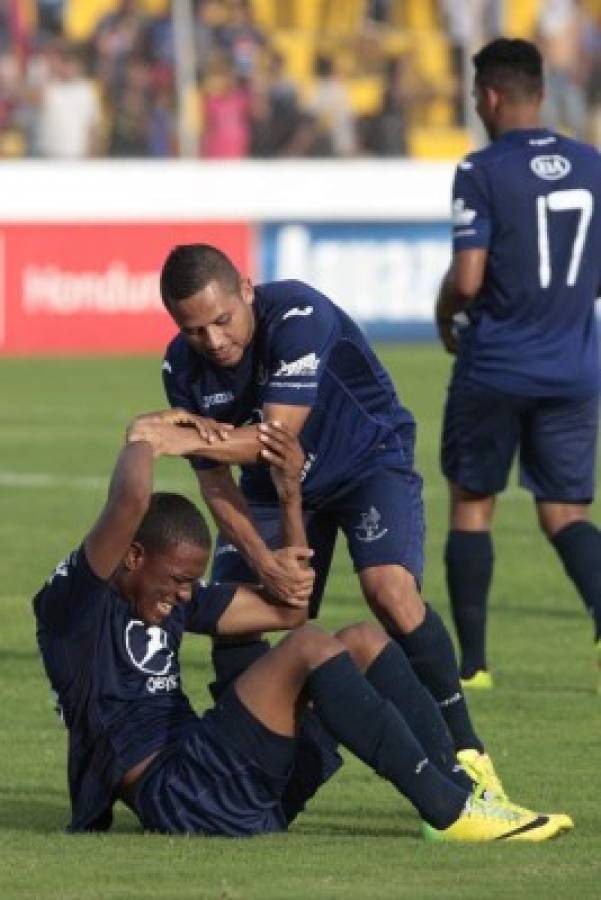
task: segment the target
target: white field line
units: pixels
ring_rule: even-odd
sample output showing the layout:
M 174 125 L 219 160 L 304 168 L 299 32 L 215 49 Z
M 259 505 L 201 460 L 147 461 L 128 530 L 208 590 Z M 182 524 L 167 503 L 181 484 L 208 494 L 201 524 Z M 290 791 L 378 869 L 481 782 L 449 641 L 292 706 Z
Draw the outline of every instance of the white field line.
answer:
M 95 491 L 108 489 L 109 477 L 74 475 L 62 475 L 44 472 L 17 472 L 0 470 L 0 487 L 16 489 L 65 488 L 86 491 Z M 158 478 L 155 484 L 156 489 L 167 490 L 184 489 L 189 488 L 192 483 L 181 480 Z
M 108 489 L 109 476 L 62 475 L 54 473 L 40 472 L 15 472 L 7 470 L 0 470 L 0 487 L 15 489 L 44 489 L 65 488 L 84 491 L 95 491 Z M 158 478 L 155 484 L 155 488 L 161 490 L 186 490 L 194 487 L 194 483 L 189 480 L 177 479 L 164 479 Z M 502 495 L 513 500 L 531 503 L 531 497 L 527 491 L 514 487 L 509 487 Z M 447 494 L 446 486 L 442 483 L 438 485 L 425 485 L 423 494 L 426 499 L 435 499 Z

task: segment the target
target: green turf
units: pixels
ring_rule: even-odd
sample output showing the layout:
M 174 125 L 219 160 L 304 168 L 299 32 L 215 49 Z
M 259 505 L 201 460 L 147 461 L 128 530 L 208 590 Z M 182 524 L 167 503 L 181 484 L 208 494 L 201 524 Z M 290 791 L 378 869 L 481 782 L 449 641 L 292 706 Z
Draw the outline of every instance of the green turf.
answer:
M 498 688 L 490 695 L 473 697 L 472 710 L 510 792 L 520 802 L 572 813 L 578 828 L 559 841 L 544 845 L 441 846 L 423 844 L 412 808 L 352 759 L 287 835 L 239 841 L 143 836 L 130 812 L 120 811 L 110 835 L 71 837 L 62 834 L 69 815 L 65 785 L 65 734 L 55 717 L 37 655 L 29 599 L 57 561 L 80 540 L 103 499 L 105 483 L 129 416 L 163 405 L 156 359 L 110 359 L 98 360 L 0 360 L 0 599 L 3 613 L 0 634 L 0 898 L 220 898 L 226 900 L 253 898 L 531 898 L 546 890 L 554 897 L 592 898 L 601 896 L 599 785 L 600 698 L 594 695 L 590 625 L 552 552 L 537 533 L 528 497 L 514 486 L 502 500 L 496 535 L 496 573 L 491 610 L 490 655 Z M 427 594 L 446 616 L 441 555 L 446 519 L 446 494 L 437 467 L 438 431 L 449 363 L 435 347 L 383 348 L 382 356 L 419 423 L 419 465 L 425 477 L 428 524 Z M 343 545 L 339 546 L 322 616 L 324 626 L 335 627 L 365 615 Z M 185 682 L 199 710 L 207 700 L 202 684 L 209 676 L 206 640 L 190 638 L 184 650 Z M 159 481 L 195 496 L 195 486 L 184 462 L 171 460 L 159 463 Z

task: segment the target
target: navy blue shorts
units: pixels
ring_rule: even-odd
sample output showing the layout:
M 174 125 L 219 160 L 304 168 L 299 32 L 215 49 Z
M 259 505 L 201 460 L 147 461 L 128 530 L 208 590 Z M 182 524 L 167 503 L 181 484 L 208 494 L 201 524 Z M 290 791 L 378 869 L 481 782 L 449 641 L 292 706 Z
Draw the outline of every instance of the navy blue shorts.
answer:
M 215 707 L 200 717 L 183 740 L 165 750 L 154 759 L 137 785 L 134 806 L 141 822 L 146 830 L 172 833 L 240 837 L 286 830 L 288 822 L 282 801 L 295 761 L 297 740 L 273 733 L 250 713 L 231 688 L 218 702 Z
M 536 398 L 508 395 L 497 391 L 464 384 L 451 384 L 445 410 L 441 452 L 441 469 L 449 481 L 475 494 L 487 496 L 501 492 L 506 487 L 513 459 L 519 448 L 520 484 L 531 492 L 538 501 L 573 503 L 590 503 L 593 497 L 599 410 L 598 395 L 578 398 Z
M 423 568 L 424 522 L 421 478 L 416 472 L 386 468 L 375 473 L 347 491 L 313 509 L 304 509 L 304 516 L 308 542 L 314 553 L 311 563 L 317 574 L 310 606 L 310 617 L 317 617 L 333 555 L 338 528 L 344 532 L 355 570 L 359 572 L 371 566 L 394 564 L 402 566 L 412 573 L 421 587 Z M 214 556 L 212 580 L 216 582 L 257 583 L 257 576 L 236 548 L 219 535 Z M 267 545 L 274 549 L 281 546 L 279 509 L 277 505 L 253 503 L 252 498 L 247 498 L 258 531 Z

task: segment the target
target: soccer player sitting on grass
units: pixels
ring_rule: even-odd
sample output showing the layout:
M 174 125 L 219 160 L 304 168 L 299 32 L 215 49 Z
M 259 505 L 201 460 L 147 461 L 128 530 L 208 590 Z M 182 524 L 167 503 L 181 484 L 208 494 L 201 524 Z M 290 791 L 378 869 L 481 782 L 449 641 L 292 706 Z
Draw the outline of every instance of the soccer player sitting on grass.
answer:
M 540 841 L 571 827 L 569 817 L 539 815 L 488 795 L 456 766 L 453 744 L 435 703 L 417 681 L 402 651 L 379 627 L 366 624 L 345 628 L 334 637 L 309 624 L 296 629 L 242 673 L 209 711 L 197 717 L 182 690 L 178 653 L 184 631 L 230 636 L 291 627 L 303 606 L 272 604 L 255 589 L 226 584 L 203 587 L 199 582 L 209 559 L 210 539 L 206 524 L 193 503 L 176 494 L 152 494 L 154 457 L 188 453 L 198 438 L 195 430 L 141 418 L 133 422 L 114 470 L 105 507 L 81 546 L 60 564 L 34 601 L 41 655 L 69 731 L 69 785 L 72 809 L 71 832 L 110 828 L 115 799 L 128 803 L 146 829 L 171 833 L 244 836 L 285 830 L 291 818 L 288 803 L 304 773 L 303 745 L 295 739 L 308 702 L 334 739 L 347 747 L 413 803 L 423 820 L 425 835 L 436 840 L 480 841 L 499 839 Z M 299 486 L 301 454 L 293 436 L 280 425 L 262 426 L 263 456 L 269 462 L 281 502 L 283 539 L 299 536 L 300 545 L 288 549 L 300 561 L 312 555 L 304 545 Z

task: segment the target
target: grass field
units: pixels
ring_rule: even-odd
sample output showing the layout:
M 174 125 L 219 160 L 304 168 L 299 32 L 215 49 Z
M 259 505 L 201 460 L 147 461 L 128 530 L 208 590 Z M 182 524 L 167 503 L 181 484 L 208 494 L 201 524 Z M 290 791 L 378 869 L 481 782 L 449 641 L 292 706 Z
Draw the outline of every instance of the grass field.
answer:
M 601 896 L 601 815 L 598 807 L 601 724 L 601 698 L 595 696 L 590 625 L 556 558 L 536 530 L 528 496 L 512 486 L 501 503 L 496 534 L 496 574 L 491 607 L 490 658 L 498 685 L 492 694 L 473 697 L 472 710 L 511 795 L 521 803 L 572 813 L 577 830 L 558 841 L 542 845 L 435 846 L 422 843 L 416 816 L 409 805 L 359 763 L 351 760 L 286 836 L 240 840 L 190 839 L 143 835 L 129 811 L 119 810 L 112 834 L 70 837 L 62 832 L 69 818 L 65 778 L 65 733 L 55 717 L 36 650 L 30 598 L 59 559 L 78 543 L 100 506 L 126 421 L 137 412 L 163 406 L 157 360 L 122 358 L 91 360 L 0 360 L 0 598 L 3 615 L 0 633 L 0 898 L 125 898 L 220 898 L 226 900 L 297 898 L 524 898 L 548 896 L 581 899 Z M 430 346 L 383 348 L 381 356 L 394 375 L 402 398 L 415 412 L 419 425 L 418 461 L 425 478 L 428 527 L 426 594 L 443 614 L 447 615 L 441 557 L 446 528 L 446 494 L 437 466 L 438 432 L 449 362 Z M 365 615 L 344 546 L 340 542 L 323 610 L 322 625 L 335 628 Z M 203 685 L 209 675 L 207 641 L 190 637 L 183 654 L 186 687 L 200 710 L 207 700 Z M 159 483 L 195 497 L 195 485 L 183 461 L 160 462 Z

